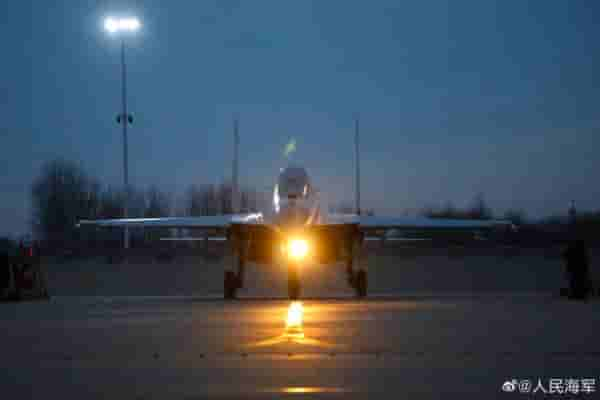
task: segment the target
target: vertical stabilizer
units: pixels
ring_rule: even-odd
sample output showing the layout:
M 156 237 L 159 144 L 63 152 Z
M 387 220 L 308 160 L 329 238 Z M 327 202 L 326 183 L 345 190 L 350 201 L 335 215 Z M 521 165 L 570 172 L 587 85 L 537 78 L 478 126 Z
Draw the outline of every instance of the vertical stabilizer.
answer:
M 239 173 L 238 169 L 239 165 L 239 121 L 237 117 L 234 117 L 233 123 L 234 125 L 234 146 L 232 172 L 232 211 L 234 214 L 239 212 Z
M 360 163 L 359 140 L 359 119 L 358 114 L 355 118 L 355 212 L 359 215 L 361 214 L 360 201 Z

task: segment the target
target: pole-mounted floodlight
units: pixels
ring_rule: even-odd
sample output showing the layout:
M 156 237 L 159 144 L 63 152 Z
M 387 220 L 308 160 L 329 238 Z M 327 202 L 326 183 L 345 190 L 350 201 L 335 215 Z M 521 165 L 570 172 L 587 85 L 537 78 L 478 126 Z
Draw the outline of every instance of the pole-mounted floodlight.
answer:
M 131 18 L 115 18 L 109 17 L 105 19 L 104 27 L 108 32 L 113 33 L 124 31 L 133 32 L 137 31 L 141 25 L 138 19 L 133 17 Z
M 123 36 L 121 36 L 121 68 L 122 86 L 121 90 L 122 94 L 122 111 L 116 118 L 117 122 L 123 126 L 123 163 L 124 173 L 125 201 L 123 215 L 127 219 L 129 212 L 129 199 L 130 195 L 128 163 L 128 149 L 127 126 L 133 122 L 133 117 L 127 112 L 127 95 L 126 74 L 125 51 L 125 42 Z M 105 30 L 111 34 L 134 32 L 140 28 L 141 24 L 138 19 L 134 17 L 122 18 L 114 18 L 110 17 L 105 19 L 104 25 Z M 129 229 L 125 226 L 124 233 L 124 247 L 129 248 Z

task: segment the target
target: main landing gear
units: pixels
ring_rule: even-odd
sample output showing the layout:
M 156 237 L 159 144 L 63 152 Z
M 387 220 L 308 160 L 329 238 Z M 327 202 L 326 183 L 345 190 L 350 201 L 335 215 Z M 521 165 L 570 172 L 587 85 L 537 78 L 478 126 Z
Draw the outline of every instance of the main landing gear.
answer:
M 367 296 L 367 287 L 368 283 L 367 279 L 367 271 L 366 271 L 362 269 L 357 272 L 354 285 L 354 288 L 356 292 L 357 297 L 363 298 Z
M 354 289 L 356 296 L 360 298 L 363 298 L 367 296 L 368 280 L 368 275 L 366 270 L 362 269 L 358 270 L 359 271 L 354 271 L 351 269 L 347 271 L 348 275 L 348 283 L 351 288 Z
M 243 248 L 241 250 L 234 254 L 234 263 L 237 264 L 237 273 L 231 270 L 226 270 L 224 276 L 224 299 L 232 299 L 236 298 L 236 294 L 238 289 L 243 288 L 244 284 L 244 276 L 246 259 L 245 255 L 246 253 Z
M 238 280 L 236 274 L 232 271 L 225 271 L 224 280 L 224 299 L 234 299 L 236 296 L 236 292 L 238 288 Z
M 356 240 L 350 247 L 348 253 L 348 257 L 346 261 L 346 266 L 347 280 L 350 287 L 355 290 L 356 296 L 359 298 L 363 298 L 367 296 L 368 280 L 367 270 L 359 266 L 358 272 L 354 270 L 354 263 L 359 264 L 362 240 Z

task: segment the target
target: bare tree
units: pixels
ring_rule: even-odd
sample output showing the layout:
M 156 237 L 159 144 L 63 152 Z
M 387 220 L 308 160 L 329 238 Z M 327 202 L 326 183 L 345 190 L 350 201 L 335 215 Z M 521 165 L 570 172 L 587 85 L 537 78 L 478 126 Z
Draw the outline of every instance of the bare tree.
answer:
M 447 201 L 444 206 L 440 208 L 436 208 L 431 206 L 425 208 L 421 213 L 422 215 L 430 218 L 449 219 L 464 218 L 466 213 L 462 210 L 455 207 L 451 201 Z
M 122 190 L 118 190 L 110 186 L 108 186 L 100 191 L 97 211 L 95 217 L 99 219 L 106 219 L 119 218 L 123 217 L 123 213 L 125 202 L 125 197 Z M 88 233 L 88 237 L 95 243 L 99 241 L 103 242 L 105 247 L 120 247 L 122 243 L 122 229 L 111 227 L 110 228 L 96 229 L 86 229 L 86 231 L 94 230 L 92 231 L 96 232 L 92 235 Z
M 171 197 L 166 193 L 162 191 L 156 186 L 151 186 L 145 193 L 145 206 L 143 215 L 147 218 L 156 218 L 161 217 L 168 216 L 171 204 Z
M 241 196 L 240 204 L 240 208 L 241 212 L 257 212 L 261 210 L 265 210 L 268 205 L 269 204 L 265 204 L 263 196 L 260 192 L 250 187 L 245 187 L 241 189 L 240 197 Z
M 475 197 L 470 208 L 468 209 L 467 216 L 472 219 L 479 219 L 484 220 L 491 219 L 493 216 L 492 210 L 488 207 L 485 201 L 483 193 L 478 193 Z
M 207 215 L 211 216 L 213 215 L 217 215 L 219 211 L 219 206 L 217 200 L 216 191 L 214 185 L 210 184 L 209 185 L 205 185 L 203 190 L 202 197 L 202 209 L 203 215 Z
M 143 217 L 148 218 L 156 218 L 169 216 L 171 205 L 171 196 L 165 192 L 161 191 L 158 187 L 153 185 L 143 193 Z M 143 239 L 145 243 L 150 243 L 155 242 L 161 238 L 170 236 L 168 228 L 152 228 L 152 229 L 143 229 Z
M 244 190 L 240 192 L 240 211 L 243 212 L 247 212 L 250 208 L 250 202 L 249 195 L 248 191 Z
M 526 215 L 524 210 L 520 209 L 508 209 L 504 214 L 504 219 L 510 221 L 514 224 L 517 225 L 521 225 L 525 222 L 526 218 Z
M 219 207 L 219 214 L 232 214 L 232 188 L 231 184 L 227 182 L 222 182 L 219 186 L 217 190 L 217 196 Z
M 453 219 L 491 219 L 493 216 L 492 210 L 487 206 L 482 193 L 476 195 L 470 207 L 464 209 L 456 208 L 451 201 L 446 202 L 444 206 L 440 208 L 435 208 L 430 206 L 425 208 L 421 211 L 421 215 L 432 218 Z
M 186 191 L 184 199 L 184 213 L 189 216 L 195 216 L 216 215 L 218 214 L 219 206 L 214 186 L 212 185 L 191 185 Z
M 108 186 L 101 192 L 99 205 L 98 218 L 104 218 L 102 219 L 112 218 L 120 218 L 123 216 L 123 212 L 125 201 L 125 197 L 123 191 L 116 190 L 112 187 Z
M 334 213 L 345 214 L 353 214 L 355 211 L 353 205 L 345 201 L 343 201 L 337 204 L 332 204 L 330 207 L 330 211 Z
M 44 164 L 40 174 L 34 181 L 32 187 L 32 208 L 34 224 L 33 228 L 37 237 L 59 246 L 67 245 L 77 238 L 76 223 L 80 219 L 97 217 L 99 207 L 99 184 L 93 179 L 88 176 L 78 164 L 61 159 L 57 159 Z

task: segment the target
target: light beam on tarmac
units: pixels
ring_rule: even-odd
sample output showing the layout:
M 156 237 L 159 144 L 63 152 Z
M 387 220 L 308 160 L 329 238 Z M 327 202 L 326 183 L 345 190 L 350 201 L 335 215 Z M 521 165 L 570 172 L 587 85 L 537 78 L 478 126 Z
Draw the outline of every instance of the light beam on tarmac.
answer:
M 289 305 L 285 319 L 285 325 L 284 332 L 280 335 L 276 337 L 264 340 L 248 345 L 250 347 L 265 347 L 283 344 L 296 344 L 320 347 L 326 347 L 330 348 L 338 346 L 316 339 L 306 337 L 304 332 L 303 325 L 304 308 L 302 302 L 298 301 L 294 301 Z
M 288 309 L 288 310 L 284 335 L 286 335 L 292 338 L 297 338 L 299 339 L 304 338 L 304 334 L 302 325 L 303 317 L 303 307 L 302 303 L 298 301 L 293 301 Z

